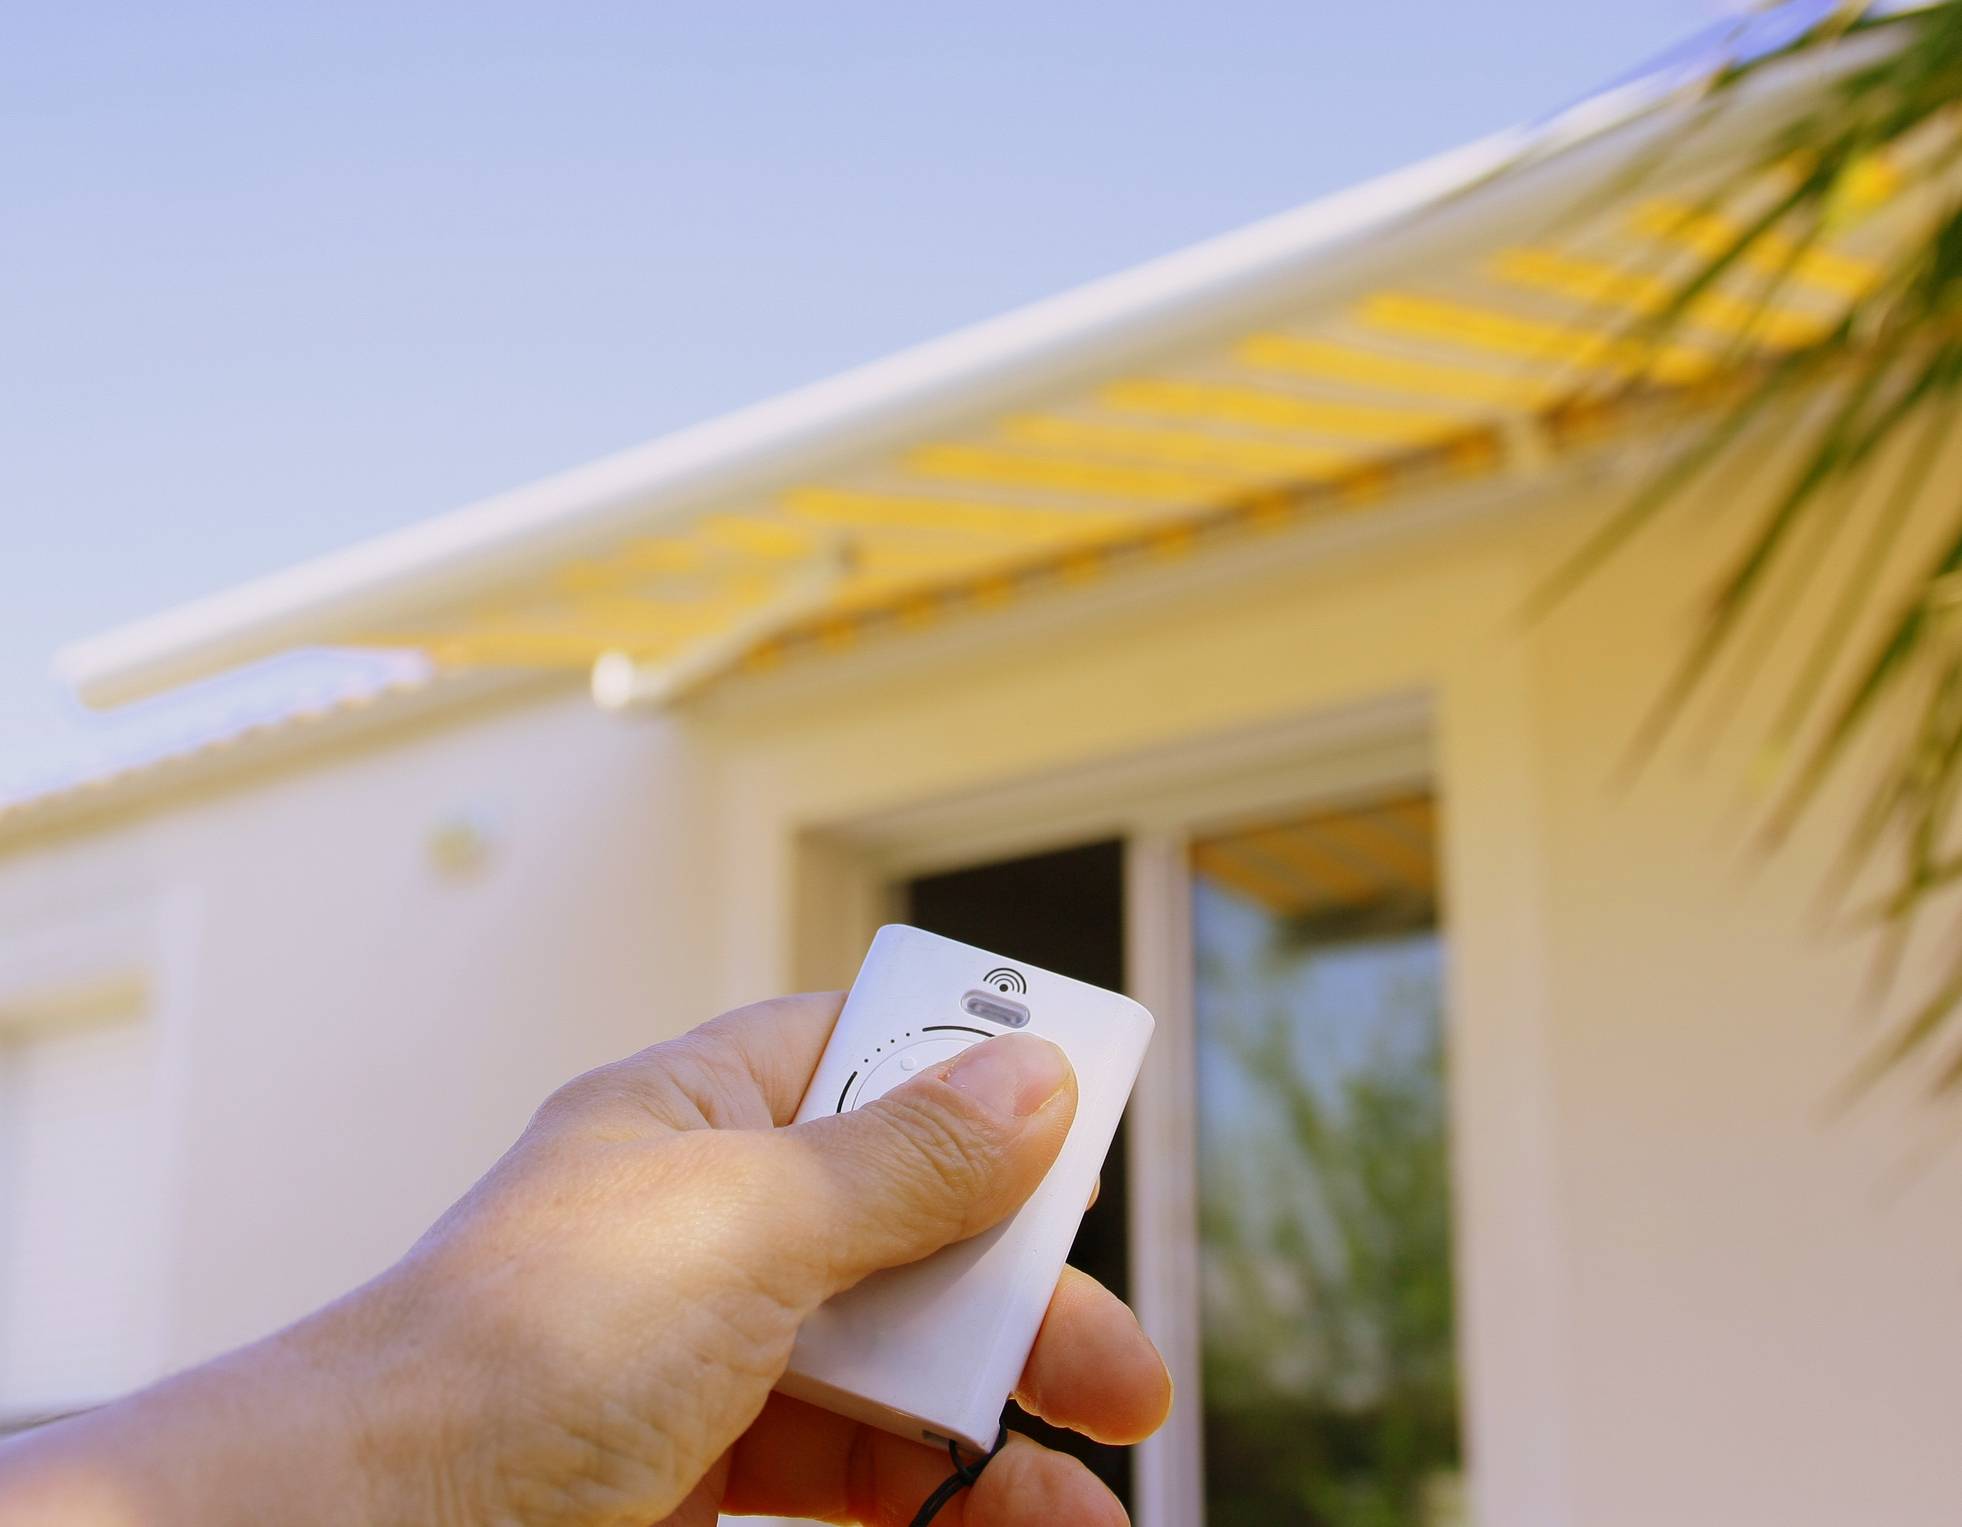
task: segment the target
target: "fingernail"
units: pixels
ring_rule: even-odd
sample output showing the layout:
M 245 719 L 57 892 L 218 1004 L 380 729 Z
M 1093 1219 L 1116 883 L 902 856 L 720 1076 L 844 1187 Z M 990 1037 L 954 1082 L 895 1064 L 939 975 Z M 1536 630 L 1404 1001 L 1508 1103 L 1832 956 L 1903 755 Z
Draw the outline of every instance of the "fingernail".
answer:
M 989 1110 L 1002 1116 L 1027 1117 L 1035 1113 L 1064 1087 L 1071 1068 L 1059 1047 L 1030 1034 L 1001 1035 L 971 1048 L 955 1059 L 947 1073 L 947 1081 Z

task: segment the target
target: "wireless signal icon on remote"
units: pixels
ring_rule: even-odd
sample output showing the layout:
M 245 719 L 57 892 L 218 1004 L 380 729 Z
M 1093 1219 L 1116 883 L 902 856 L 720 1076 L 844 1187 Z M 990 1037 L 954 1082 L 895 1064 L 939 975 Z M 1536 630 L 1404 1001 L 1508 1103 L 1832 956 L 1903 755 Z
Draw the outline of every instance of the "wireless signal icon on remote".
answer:
M 997 967 L 986 974 L 983 978 L 983 984 L 999 992 L 1006 994 L 1025 995 L 1028 989 L 1026 979 L 1019 971 L 1009 967 Z

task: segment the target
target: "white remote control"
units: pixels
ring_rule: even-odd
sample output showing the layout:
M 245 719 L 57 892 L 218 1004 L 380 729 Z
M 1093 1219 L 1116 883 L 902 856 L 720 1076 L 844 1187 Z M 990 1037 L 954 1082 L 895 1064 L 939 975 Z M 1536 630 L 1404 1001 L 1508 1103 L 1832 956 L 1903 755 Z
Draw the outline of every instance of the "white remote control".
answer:
M 1130 998 L 911 927 L 889 924 L 876 934 L 796 1117 L 798 1122 L 859 1107 L 988 1037 L 1023 1028 L 1062 1047 L 1077 1073 L 1079 1105 L 1064 1147 L 1040 1186 L 1016 1214 L 993 1229 L 907 1266 L 878 1273 L 825 1303 L 801 1327 L 780 1391 L 900 1435 L 987 1452 L 993 1446 L 1003 1408 L 1024 1366 L 1140 1067 L 1154 1024 L 1150 1013 Z

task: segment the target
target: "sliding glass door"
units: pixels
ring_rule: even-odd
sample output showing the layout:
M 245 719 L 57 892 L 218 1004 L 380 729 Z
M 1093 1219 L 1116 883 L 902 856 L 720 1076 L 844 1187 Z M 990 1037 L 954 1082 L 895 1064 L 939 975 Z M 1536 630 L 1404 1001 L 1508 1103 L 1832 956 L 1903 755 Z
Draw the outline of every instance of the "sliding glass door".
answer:
M 1205 1508 L 1208 1527 L 1438 1527 L 1463 1520 L 1454 1344 L 1442 1014 L 1442 959 L 1430 797 L 1401 795 L 1198 838 L 1190 852 L 1196 1178 Z

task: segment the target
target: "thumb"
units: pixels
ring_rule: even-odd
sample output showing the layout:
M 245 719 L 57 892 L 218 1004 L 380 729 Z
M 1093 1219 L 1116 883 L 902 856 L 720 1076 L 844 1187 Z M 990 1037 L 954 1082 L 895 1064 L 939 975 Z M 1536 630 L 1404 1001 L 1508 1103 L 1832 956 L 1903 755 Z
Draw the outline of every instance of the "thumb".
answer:
M 781 1134 L 816 1170 L 794 1174 L 813 1255 L 799 1259 L 814 1269 L 819 1286 L 809 1291 L 814 1304 L 879 1269 L 906 1264 L 991 1227 L 1017 1209 L 1038 1186 L 1062 1147 L 1078 1103 L 1074 1073 L 1060 1048 L 1030 1034 L 1007 1034 L 985 1041 L 874 1101 L 847 1114 L 811 1120 Z

